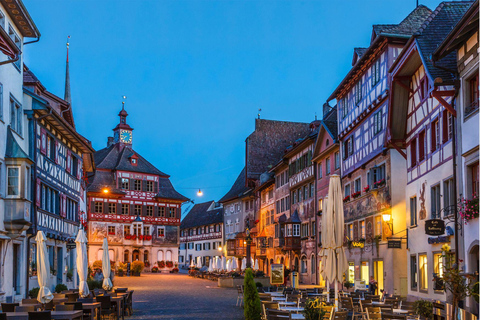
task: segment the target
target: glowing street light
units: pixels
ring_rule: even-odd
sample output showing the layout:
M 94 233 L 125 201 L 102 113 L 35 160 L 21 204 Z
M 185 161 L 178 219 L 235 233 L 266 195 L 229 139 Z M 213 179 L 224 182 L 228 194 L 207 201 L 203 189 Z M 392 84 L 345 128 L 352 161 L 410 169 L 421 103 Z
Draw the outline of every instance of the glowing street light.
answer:
M 197 193 L 197 196 L 202 196 L 203 194 L 203 193 L 200 188 Z

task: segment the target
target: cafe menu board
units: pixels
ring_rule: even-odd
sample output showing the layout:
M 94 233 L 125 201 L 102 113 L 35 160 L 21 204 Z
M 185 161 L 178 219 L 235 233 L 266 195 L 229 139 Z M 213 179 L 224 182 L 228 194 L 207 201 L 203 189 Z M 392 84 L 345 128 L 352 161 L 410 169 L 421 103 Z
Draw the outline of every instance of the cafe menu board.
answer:
M 425 233 L 428 235 L 443 235 L 445 232 L 445 224 L 444 220 L 438 219 L 431 219 L 425 221 Z
M 284 268 L 283 264 L 271 264 L 270 283 L 273 285 L 280 285 L 284 283 Z

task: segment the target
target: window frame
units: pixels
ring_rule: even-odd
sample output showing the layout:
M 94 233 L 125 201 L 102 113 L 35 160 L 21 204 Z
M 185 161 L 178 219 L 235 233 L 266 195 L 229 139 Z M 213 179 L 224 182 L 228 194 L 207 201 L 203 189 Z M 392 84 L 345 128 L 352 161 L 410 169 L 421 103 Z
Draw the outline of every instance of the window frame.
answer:
M 21 166 L 13 165 L 7 165 L 6 168 L 6 190 L 5 194 L 6 198 L 20 198 L 21 196 L 22 189 L 21 185 L 22 177 L 22 168 Z M 9 181 L 10 175 L 9 173 L 10 169 L 17 169 L 17 171 L 18 175 L 16 176 L 17 182 L 17 187 L 16 185 L 17 190 L 17 194 L 10 194 L 10 183 Z M 16 178 L 14 177 L 12 176 L 12 178 Z

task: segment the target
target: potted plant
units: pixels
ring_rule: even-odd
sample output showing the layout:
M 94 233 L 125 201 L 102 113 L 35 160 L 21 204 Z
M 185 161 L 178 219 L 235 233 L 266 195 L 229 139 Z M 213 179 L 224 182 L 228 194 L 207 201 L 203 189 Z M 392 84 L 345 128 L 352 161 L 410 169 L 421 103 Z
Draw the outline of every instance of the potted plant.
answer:
M 135 261 L 131 263 L 131 270 L 134 276 L 140 276 L 140 275 L 144 268 L 145 267 L 143 262 L 141 261 Z
M 424 319 L 431 319 L 433 314 L 433 306 L 432 302 L 425 300 L 418 300 L 414 302 L 414 307 L 413 305 L 414 311 L 415 313 Z
M 157 268 L 159 267 L 154 266 L 151 270 L 152 273 L 157 273 L 159 269 Z
M 324 304 L 318 299 L 310 299 L 306 301 L 304 309 L 302 312 L 306 320 L 314 320 L 323 319 L 326 314 L 326 310 L 323 309 Z
M 166 267 L 168 268 L 172 268 L 173 266 L 173 262 L 171 261 L 166 261 Z
M 58 293 L 62 293 L 60 292 L 64 291 L 68 290 L 67 286 L 63 284 L 59 283 L 61 284 L 57 284 L 55 288 L 55 292 Z
M 125 264 L 120 262 L 117 268 L 117 273 L 116 271 L 117 276 L 122 277 L 123 277 L 124 273 L 126 269 L 126 265 Z
M 38 297 L 38 293 L 40 289 L 39 287 L 35 287 L 28 291 L 30 292 L 28 293 L 30 298 L 35 299 Z
M 172 270 L 173 273 L 178 273 L 179 271 L 178 267 L 174 267 Z

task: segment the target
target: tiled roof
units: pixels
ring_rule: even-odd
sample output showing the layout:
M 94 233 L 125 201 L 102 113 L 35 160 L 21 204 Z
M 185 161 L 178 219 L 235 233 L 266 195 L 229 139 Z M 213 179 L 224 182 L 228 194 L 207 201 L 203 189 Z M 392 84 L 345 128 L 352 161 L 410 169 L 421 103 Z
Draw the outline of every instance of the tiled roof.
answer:
M 336 142 L 338 138 L 337 111 L 337 106 L 335 105 L 330 112 L 326 115 L 322 121 L 322 123 L 334 140 Z
M 126 193 L 122 190 L 116 188 L 116 183 L 114 179 L 114 175 L 113 172 L 103 171 L 96 171 L 95 173 L 88 176 L 88 182 L 87 191 L 90 192 L 101 193 L 104 188 L 108 188 L 109 193 L 120 195 L 125 195 Z
M 414 34 L 422 25 L 424 23 L 425 19 L 429 17 L 432 12 L 429 8 L 423 5 L 420 5 L 412 11 L 407 17 L 398 24 L 394 25 L 378 25 L 381 26 L 385 26 L 376 34 L 389 35 L 399 35 L 410 36 Z
M 165 177 L 160 177 L 159 180 L 159 191 L 156 196 L 156 198 L 169 199 L 188 201 L 189 199 L 176 191 L 173 186 L 169 179 Z
M 299 217 L 297 209 L 296 209 L 293 213 L 286 221 L 286 223 L 301 223 L 301 221 Z
M 454 1 L 452 2 L 442 2 L 429 17 L 415 35 L 415 38 L 418 45 L 420 54 L 424 65 L 432 79 L 441 78 L 446 83 L 453 82 L 455 75 L 445 70 L 445 68 L 451 70 L 457 70 L 456 52 L 452 52 L 441 60 L 435 64 L 441 68 L 434 67 L 430 58 L 433 53 L 442 42 L 448 35 L 452 29 L 464 15 L 473 3 L 473 1 Z
M 305 123 L 256 119 L 255 122 L 255 131 L 246 138 L 246 173 L 247 179 L 258 179 L 261 174 L 268 170 L 282 158 L 285 149 L 295 141 L 304 137 L 309 133 L 309 123 Z
M 356 47 L 355 46 L 354 51 L 357 55 L 359 58 L 366 52 L 367 48 Z
M 209 201 L 203 203 L 195 204 L 189 212 L 182 221 L 180 227 L 182 229 L 192 228 L 202 226 L 220 223 L 223 223 L 223 214 L 224 212 L 223 207 L 215 208 L 215 201 Z M 212 206 L 213 204 L 213 208 L 211 210 L 207 210 Z
M 244 167 L 241 172 L 235 181 L 231 188 L 219 201 L 221 203 L 227 202 L 243 196 L 248 194 L 252 189 L 246 186 L 246 170 Z
M 153 174 L 168 177 L 167 174 L 162 172 L 156 168 L 149 162 L 139 154 L 130 147 L 126 146 L 122 149 L 118 148 L 117 143 L 109 147 L 99 150 L 94 155 L 96 167 L 100 169 L 119 170 Z M 138 158 L 136 166 L 132 165 L 130 159 L 131 155 L 136 155 Z

